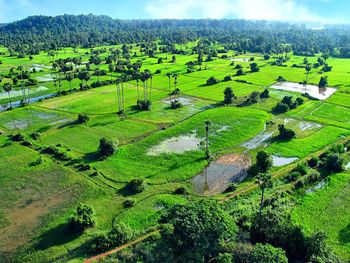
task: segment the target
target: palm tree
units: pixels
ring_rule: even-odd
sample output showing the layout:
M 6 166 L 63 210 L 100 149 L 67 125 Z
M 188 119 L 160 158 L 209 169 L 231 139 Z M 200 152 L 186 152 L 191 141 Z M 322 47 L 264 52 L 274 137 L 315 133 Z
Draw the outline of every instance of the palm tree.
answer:
M 10 93 L 12 89 L 12 84 L 8 83 L 5 83 L 3 87 L 3 88 L 8 94 L 10 106 L 10 108 L 12 108 L 12 104 L 11 97 Z
M 205 121 L 205 130 L 206 134 L 205 143 L 205 150 L 207 159 L 211 158 L 210 157 L 209 146 L 209 132 L 211 124 L 212 124 L 210 120 L 206 120 L 208 121 Z
M 121 113 L 122 111 L 121 101 L 121 97 L 120 84 L 121 80 L 119 77 L 116 81 L 117 96 L 118 98 L 118 113 Z
M 306 64 L 305 68 L 307 76 L 306 77 L 305 86 L 307 86 L 308 82 L 309 72 L 310 72 L 312 68 L 311 64 L 307 63 L 309 64 Z
M 23 96 L 23 100 L 24 104 L 26 100 L 26 92 L 25 92 L 23 84 L 24 84 L 23 75 L 23 66 L 19 66 L 17 69 L 21 72 L 21 89 Z
M 70 90 L 72 93 L 72 83 L 71 83 L 74 79 L 74 74 L 71 72 L 67 72 L 66 75 L 66 80 L 69 82 L 70 86 Z
M 171 93 L 171 86 L 170 88 L 171 82 L 171 78 L 172 74 L 171 73 L 167 73 L 166 75 L 168 78 L 168 83 L 169 93 Z
M 137 92 L 138 96 L 138 102 L 140 99 L 140 94 L 139 87 L 140 75 L 138 71 L 137 73 L 135 73 L 134 77 L 136 81 Z
M 152 91 L 153 81 L 153 75 L 151 74 L 149 75 L 150 81 L 150 89 L 149 98 L 147 99 L 151 100 Z
M 261 190 L 261 197 L 260 206 L 259 215 L 261 215 L 264 203 L 264 194 L 266 189 L 272 187 L 272 178 L 270 174 L 268 173 L 259 173 L 257 177 L 257 182 Z

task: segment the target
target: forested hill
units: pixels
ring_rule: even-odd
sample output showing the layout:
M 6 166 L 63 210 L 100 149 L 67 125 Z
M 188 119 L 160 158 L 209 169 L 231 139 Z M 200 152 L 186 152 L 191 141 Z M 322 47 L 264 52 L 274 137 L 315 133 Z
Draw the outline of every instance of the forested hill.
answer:
M 350 44 L 350 27 L 345 26 L 329 27 L 322 30 L 307 29 L 307 26 L 278 22 L 231 20 L 118 20 L 105 16 L 91 15 L 65 15 L 53 17 L 47 16 L 34 16 L 0 27 L 0 43 L 18 52 L 29 54 L 34 54 L 42 50 L 53 49 L 66 46 L 72 46 L 91 47 L 104 44 L 135 43 L 152 41 L 159 39 L 165 44 L 176 43 L 180 44 L 200 38 L 206 38 L 212 41 L 217 41 L 229 47 L 244 51 L 256 51 L 270 54 L 279 44 L 291 44 L 294 51 L 312 54 L 319 51 L 326 51 L 333 52 L 335 48 L 338 55 L 346 56 L 350 55 L 349 48 L 340 43 Z

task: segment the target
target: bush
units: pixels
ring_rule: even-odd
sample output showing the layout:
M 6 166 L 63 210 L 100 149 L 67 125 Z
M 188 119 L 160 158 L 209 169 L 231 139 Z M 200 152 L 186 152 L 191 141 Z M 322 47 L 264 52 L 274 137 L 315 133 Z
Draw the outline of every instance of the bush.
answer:
M 277 78 L 278 83 L 279 82 L 286 82 L 286 79 L 284 77 L 280 76 Z
M 287 182 L 292 182 L 296 181 L 302 176 L 300 172 L 296 171 L 292 171 L 294 172 L 289 173 L 287 177 Z
M 111 140 L 109 140 L 105 138 L 101 138 L 100 141 L 99 145 L 98 152 L 101 157 L 108 157 L 112 155 L 117 149 L 117 145 Z
M 30 135 L 32 139 L 37 140 L 39 139 L 41 135 L 40 132 L 35 132 Z
M 269 91 L 270 90 L 266 89 L 260 94 L 260 98 L 269 98 L 270 97 L 269 92 Z
M 206 83 L 208 85 L 214 85 L 220 82 L 220 80 L 219 80 L 212 76 L 212 77 L 209 78 Z
M 322 167 L 326 169 L 327 171 L 337 173 L 337 172 L 341 172 L 345 169 L 343 167 L 344 159 L 343 159 L 337 154 L 331 153 L 326 156 L 326 157 L 322 159 Z
M 113 248 L 120 245 L 124 244 L 134 238 L 134 234 L 130 228 L 125 225 L 121 223 L 115 226 L 114 226 L 112 230 L 106 235 L 101 235 L 94 238 L 90 242 L 90 251 L 94 253 L 97 253 L 104 252 Z
M 272 109 L 272 113 L 277 114 L 281 114 L 289 111 L 290 109 L 288 105 L 284 103 L 280 102 L 273 108 Z
M 233 92 L 232 88 L 228 87 L 224 90 L 224 104 L 226 104 L 227 105 L 232 103 L 235 97 L 235 96 Z
M 70 219 L 70 224 L 73 229 L 79 232 L 83 231 L 87 228 L 92 227 L 95 225 L 95 221 L 93 219 L 93 212 L 92 208 L 84 204 L 79 204 L 76 210 L 76 214 Z
M 298 172 L 299 173 L 303 176 L 307 174 L 307 170 L 308 170 L 307 166 L 305 164 L 299 163 L 293 170 L 294 172 Z
M 237 190 L 237 185 L 234 183 L 230 183 L 227 187 L 225 191 L 226 192 L 233 192 Z
M 250 263 L 288 263 L 288 259 L 284 250 L 280 248 L 273 247 L 272 245 L 268 244 L 263 245 L 265 244 L 257 243 L 259 244 L 256 244 L 252 252 Z
M 150 111 L 151 109 L 152 104 L 150 100 L 138 100 L 137 103 L 137 109 L 140 110 L 145 110 Z
M 21 142 L 25 140 L 24 134 L 23 136 L 21 133 L 17 133 L 17 134 L 11 136 L 11 140 L 15 142 Z
M 130 208 L 134 206 L 135 204 L 135 200 L 133 199 L 128 199 L 123 202 L 123 206 L 126 208 Z
M 145 189 L 145 184 L 143 179 L 134 179 L 130 181 L 128 185 L 129 189 L 135 194 L 143 192 Z
M 225 82 L 230 81 L 232 81 L 232 77 L 230 76 L 225 76 L 224 79 Z
M 171 101 L 170 109 L 171 107 L 171 109 L 175 109 L 182 108 L 183 107 L 182 103 L 178 100 L 175 100 Z
M 312 158 L 308 160 L 308 163 L 309 167 L 314 168 L 316 168 L 317 167 L 319 162 L 319 158 L 317 157 L 312 157 Z
M 238 71 L 237 69 L 236 76 L 240 76 L 244 75 L 244 73 L 243 69 L 239 69 Z
M 296 133 L 293 130 L 285 128 L 285 125 L 281 124 L 278 127 L 279 133 L 278 138 L 281 140 L 291 140 L 291 139 L 296 137 Z
M 185 195 L 189 193 L 189 192 L 186 186 L 182 186 L 180 187 L 175 190 L 175 194 Z
M 85 114 L 79 114 L 78 117 L 77 122 L 80 124 L 86 124 L 89 120 L 89 116 Z

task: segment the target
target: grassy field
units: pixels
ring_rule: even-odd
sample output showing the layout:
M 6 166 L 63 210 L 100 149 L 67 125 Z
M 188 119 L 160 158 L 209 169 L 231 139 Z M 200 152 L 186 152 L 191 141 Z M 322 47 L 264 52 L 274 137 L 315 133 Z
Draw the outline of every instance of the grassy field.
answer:
M 151 97 L 152 107 L 150 111 L 140 111 L 135 108 L 137 98 L 143 99 L 142 82 L 139 83 L 139 93 L 135 79 L 124 83 L 125 116 L 119 116 L 116 84 L 81 91 L 79 78 L 72 81 L 72 93 L 68 81 L 63 79 L 61 88 L 52 80 L 60 76 L 52 67 L 53 59 L 45 51 L 30 58 L 10 57 L 7 49 L 0 47 L 0 51 L 5 53 L 1 58 L 0 76 L 9 75 L 12 67 L 15 75 L 19 73 L 18 66 L 23 66 L 38 83 L 30 87 L 30 98 L 57 93 L 59 89 L 68 93 L 7 111 L 0 112 L 0 211 L 0 252 L 16 252 L 22 262 L 82 262 L 87 256 L 84 246 L 94 235 L 108 232 L 113 225 L 121 222 L 129 226 L 139 235 L 154 227 L 164 209 L 175 204 L 188 202 L 201 197 L 193 191 L 192 178 L 201 172 L 208 164 L 204 152 L 205 121 L 210 120 L 209 146 L 214 159 L 228 153 L 248 153 L 254 159 L 257 152 L 263 149 L 277 156 L 304 158 L 350 135 L 350 103 L 349 72 L 350 60 L 331 58 L 327 61 L 334 69 L 330 72 L 321 74 L 320 69 L 311 69 L 309 83 L 317 85 L 321 76 L 328 76 L 329 86 L 337 88 L 337 92 L 325 101 L 308 100 L 300 94 L 270 89 L 270 97 L 246 107 L 234 107 L 254 92 L 263 90 L 276 82 L 279 75 L 292 82 L 303 82 L 306 78 L 305 68 L 301 68 L 304 57 L 290 55 L 290 59 L 282 66 L 273 66 L 276 56 L 264 61 L 263 54 L 242 54 L 235 56 L 233 51 L 229 51 L 226 58 L 217 58 L 195 66 L 189 71 L 186 63 L 197 60 L 197 56 L 189 53 L 184 55 L 177 54 L 175 63 L 171 61 L 173 54 L 157 52 L 153 59 L 140 53 L 140 48 L 133 45 L 130 53 L 137 55 L 131 57 L 130 62 L 142 61 L 141 71 L 148 69 L 153 73 Z M 345 260 L 350 258 L 349 241 L 338 236 L 348 231 L 348 215 L 341 215 L 348 202 L 346 185 L 349 179 L 349 173 L 333 175 L 325 188 L 302 199 L 293 212 L 293 218 L 309 233 L 323 227 L 329 235 L 329 243 Z M 80 201 L 93 207 L 96 226 L 79 235 L 72 235 L 67 227 L 67 221 Z M 306 102 L 298 108 L 276 116 L 270 110 L 285 96 L 302 97 Z M 103 136 L 118 143 L 118 152 L 103 161 L 96 158 L 99 141 Z M 58 58 L 82 58 L 80 69 L 84 70 L 89 59 L 89 49 L 79 49 L 77 54 L 71 47 L 58 50 Z M 195 145 L 187 151 L 174 153 L 164 150 L 166 144 L 188 136 L 195 141 Z M 181 91 L 176 98 L 189 102 L 176 110 L 169 108 L 170 92 L 174 89 L 173 78 L 169 81 L 167 73 L 178 73 L 177 86 Z M 40 132 L 40 138 L 27 147 L 14 143 L 8 145 L 8 136 L 21 132 L 27 138 L 35 132 Z M 40 149 L 55 144 L 73 158 L 72 162 L 55 160 L 52 156 L 42 154 Z M 273 134 L 272 138 L 255 149 L 247 150 L 240 145 L 264 132 L 265 128 Z M 273 138 L 277 133 L 277 126 L 282 123 L 297 132 L 296 138 L 290 141 L 279 141 Z M 135 178 L 144 178 L 146 187 L 142 193 L 131 195 L 126 189 L 127 182 Z M 233 211 L 241 204 L 256 208 L 260 194 L 253 192 L 252 197 L 240 198 L 239 205 L 232 202 L 228 205 Z M 108 71 L 106 76 L 100 76 L 99 80 L 115 79 L 121 73 L 110 74 L 105 60 L 109 51 L 101 54 L 102 64 L 90 67 Z M 226 87 L 231 87 L 237 99 L 233 105 L 223 107 L 224 91 Z M 23 99 L 20 82 L 13 85 L 12 102 Z M 251 72 L 249 66 L 252 61 L 243 62 L 236 59 L 251 59 L 260 66 L 260 72 Z M 189 188 L 189 195 L 178 195 L 173 193 L 180 185 Z M 1 89 L 0 106 L 6 106 L 9 101 L 8 94 Z M 90 120 L 85 124 L 76 123 L 79 114 L 87 114 Z M 125 208 L 122 203 L 129 198 L 135 199 L 135 207 Z M 81 172 L 74 164 L 90 164 L 91 170 Z M 207 80 L 212 76 L 221 81 L 214 85 L 206 85 Z M 237 188 L 251 185 L 255 179 L 249 178 Z M 306 122 L 314 124 L 316 128 L 303 129 L 301 125 Z M 238 63 L 243 67 L 244 75 L 236 76 Z M 194 41 L 183 48 L 187 51 L 196 46 Z M 41 165 L 33 165 L 40 155 L 44 161 Z M 97 76 L 91 76 L 89 84 L 97 81 Z M 339 224 L 332 218 L 332 214 L 338 215 Z M 13 81 L 5 76 L 2 84 Z M 317 60 L 317 56 L 308 58 L 314 64 Z M 161 149 L 158 154 L 150 154 L 154 149 Z M 158 63 L 158 57 L 163 57 L 164 63 Z M 273 172 L 283 171 L 283 168 L 274 168 Z M 232 77 L 231 81 L 223 81 L 226 76 Z M 101 47 L 108 50 L 111 46 Z
M 350 260 L 350 242 L 349 238 L 350 220 L 350 215 L 347 213 L 350 202 L 350 184 L 349 186 L 350 174 L 348 173 L 333 174 L 322 189 L 307 195 L 301 199 L 299 204 L 292 210 L 292 217 L 295 222 L 300 225 L 307 234 L 310 234 L 316 231 L 322 231 L 326 233 L 328 237 L 327 241 L 337 254 L 341 256 L 343 260 Z

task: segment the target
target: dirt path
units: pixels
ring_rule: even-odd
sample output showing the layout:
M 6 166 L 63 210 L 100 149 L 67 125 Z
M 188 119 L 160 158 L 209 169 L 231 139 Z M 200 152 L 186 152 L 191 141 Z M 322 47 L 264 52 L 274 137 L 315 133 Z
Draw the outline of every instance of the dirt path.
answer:
M 134 245 L 141 242 L 151 236 L 159 232 L 158 228 L 157 230 L 156 230 L 145 235 L 131 242 L 125 244 L 121 246 L 115 248 L 109 251 L 100 254 L 90 258 L 84 261 L 84 263 L 91 263 L 97 261 L 126 248 Z

